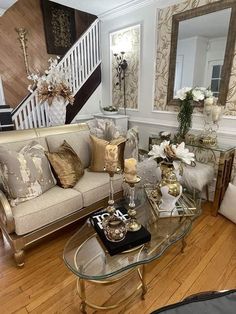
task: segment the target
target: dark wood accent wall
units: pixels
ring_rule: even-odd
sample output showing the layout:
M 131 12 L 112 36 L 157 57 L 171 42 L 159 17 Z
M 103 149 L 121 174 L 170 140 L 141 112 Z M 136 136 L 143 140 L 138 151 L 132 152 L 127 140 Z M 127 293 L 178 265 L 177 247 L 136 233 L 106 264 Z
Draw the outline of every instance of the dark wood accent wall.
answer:
M 101 66 L 99 65 L 82 87 L 75 96 L 75 100 L 73 105 L 67 105 L 66 124 L 70 124 L 74 118 L 77 114 L 82 108 L 101 82 Z
M 4 91 L 6 102 L 9 106 L 15 108 L 23 99 L 28 93 L 27 87 L 29 84 L 25 70 L 23 57 L 17 37 L 18 36 L 15 30 L 15 27 L 25 27 L 28 31 L 28 40 L 27 44 L 28 48 L 28 58 L 30 70 L 34 71 L 37 69 L 42 72 L 47 68 L 49 59 L 51 55 L 47 55 L 42 12 L 40 2 L 40 0 L 18 0 L 0 19 L 0 74 L 2 78 Z M 79 11 L 75 11 L 76 21 L 76 31 L 78 38 L 89 26 L 96 17 L 87 13 Z

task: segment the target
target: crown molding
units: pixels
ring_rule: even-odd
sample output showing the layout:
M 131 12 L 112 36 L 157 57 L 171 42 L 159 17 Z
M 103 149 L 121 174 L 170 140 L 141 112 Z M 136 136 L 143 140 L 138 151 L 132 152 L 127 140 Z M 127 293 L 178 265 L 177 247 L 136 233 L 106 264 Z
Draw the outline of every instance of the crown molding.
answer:
M 114 18 L 128 13 L 142 7 L 152 5 L 157 3 L 157 0 L 131 0 L 126 3 L 115 8 L 107 11 L 97 16 L 101 20 L 112 19 Z
M 0 8 L 0 16 L 2 16 L 4 14 L 6 10 L 2 8 Z

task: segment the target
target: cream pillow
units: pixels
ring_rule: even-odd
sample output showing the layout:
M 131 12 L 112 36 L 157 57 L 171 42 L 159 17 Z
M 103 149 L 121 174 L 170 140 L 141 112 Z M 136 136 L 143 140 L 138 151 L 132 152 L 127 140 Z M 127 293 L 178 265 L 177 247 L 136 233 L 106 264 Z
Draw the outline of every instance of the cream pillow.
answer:
M 227 189 L 220 207 L 219 213 L 220 213 L 233 222 L 236 223 L 236 186 L 231 183 L 229 183 L 229 185 Z

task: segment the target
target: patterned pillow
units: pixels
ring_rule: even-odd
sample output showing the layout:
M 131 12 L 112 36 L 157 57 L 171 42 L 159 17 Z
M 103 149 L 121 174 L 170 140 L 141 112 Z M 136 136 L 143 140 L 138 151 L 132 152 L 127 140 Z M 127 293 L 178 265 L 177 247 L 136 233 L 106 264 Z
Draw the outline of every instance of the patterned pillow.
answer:
M 45 155 L 44 148 L 35 141 L 25 146 L 18 152 L 8 149 L 3 146 L 0 146 L 0 168 L 2 181 L 4 189 L 9 199 L 11 206 L 15 206 L 19 203 L 32 199 L 40 195 L 54 186 L 55 186 L 56 182 L 51 171 L 50 165 Z
M 50 153 L 46 151 L 46 154 L 58 180 L 59 185 L 64 188 L 72 188 L 84 174 L 84 169 L 81 161 L 79 157 L 68 143 L 65 140 L 62 145 L 59 147 L 57 152 Z
M 92 157 L 90 166 L 90 170 L 94 172 L 102 172 L 104 171 L 105 163 L 105 149 L 108 144 L 115 145 L 119 146 L 118 147 L 118 156 L 119 160 L 118 165 L 122 170 L 124 166 L 124 147 L 126 139 L 122 137 L 120 137 L 109 142 L 105 140 L 101 139 L 98 138 L 92 135 L 90 135 L 91 141 L 92 153 Z

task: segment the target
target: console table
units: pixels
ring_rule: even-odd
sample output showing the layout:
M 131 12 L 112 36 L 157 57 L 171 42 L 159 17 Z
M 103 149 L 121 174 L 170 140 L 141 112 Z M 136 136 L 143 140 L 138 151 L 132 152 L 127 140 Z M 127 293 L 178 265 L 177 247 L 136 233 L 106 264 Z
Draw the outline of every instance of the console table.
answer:
M 197 161 L 205 163 L 211 163 L 215 166 L 216 172 L 216 184 L 213 203 L 212 210 L 212 215 L 216 216 L 222 200 L 224 196 L 226 190 L 231 179 L 231 175 L 232 171 L 235 154 L 235 145 L 227 145 L 220 142 L 213 146 L 208 146 L 200 144 L 196 139 L 195 141 L 187 142 L 186 143 L 190 150 L 194 152 L 196 157 Z M 152 145 L 156 144 L 160 144 L 161 140 L 159 136 L 155 135 L 151 135 L 149 138 L 149 149 L 151 149 Z

